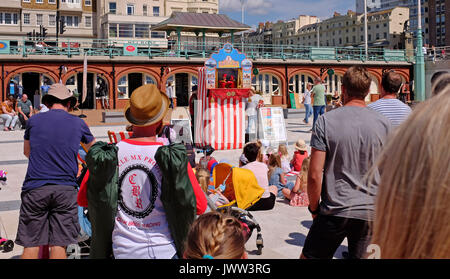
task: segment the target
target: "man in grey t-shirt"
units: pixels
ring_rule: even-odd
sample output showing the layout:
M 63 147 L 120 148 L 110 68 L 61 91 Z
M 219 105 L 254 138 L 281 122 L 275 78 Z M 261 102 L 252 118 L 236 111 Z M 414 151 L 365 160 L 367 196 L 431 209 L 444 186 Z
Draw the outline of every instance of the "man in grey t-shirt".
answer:
M 371 181 L 371 186 L 363 178 L 375 162 L 376 158 L 381 152 L 388 134 L 392 129 L 390 121 L 382 115 L 366 107 L 364 100 L 369 91 L 371 80 L 367 70 L 362 67 L 358 66 L 350 68 L 344 76 L 342 97 L 345 106 L 331 111 L 319 117 L 313 129 L 311 140 L 312 153 L 311 157 L 307 190 L 310 203 L 309 209 L 314 219 L 306 240 L 302 253 L 302 258 L 332 258 L 335 252 L 344 239 L 348 239 L 349 254 L 350 258 L 362 258 L 370 239 L 370 223 L 373 219 L 374 204 L 377 187 L 378 171 L 375 172 L 375 181 Z

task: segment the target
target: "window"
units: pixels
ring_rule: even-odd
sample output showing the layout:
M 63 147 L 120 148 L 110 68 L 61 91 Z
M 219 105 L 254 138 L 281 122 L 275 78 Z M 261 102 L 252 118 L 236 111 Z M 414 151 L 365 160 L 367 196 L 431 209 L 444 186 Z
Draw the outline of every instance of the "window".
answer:
M 56 0 L 48 0 L 48 3 L 51 4 L 56 4 Z
M 36 0 L 36 3 L 41 4 L 43 3 L 43 0 Z
M 30 20 L 30 14 L 28 13 L 24 13 L 23 16 L 23 22 L 25 25 L 29 25 L 31 23 Z
M 15 25 L 19 24 L 18 23 L 18 13 L 0 13 L 0 24 Z
M 86 16 L 85 19 L 85 27 L 92 27 L 92 17 L 90 16 Z
M 153 16 L 159 16 L 160 11 L 159 6 L 155 6 L 154 8 L 153 6 Z
M 135 9 L 134 4 L 127 4 L 127 15 L 134 15 Z
M 119 33 L 118 31 L 119 37 L 133 38 L 133 24 L 119 24 Z
M 85 6 L 91 6 L 92 4 L 91 0 L 85 0 Z
M 61 16 L 61 18 L 65 23 L 66 26 L 71 27 L 78 27 L 79 23 L 79 17 L 77 16 Z
M 138 38 L 149 38 L 149 25 L 147 24 L 136 24 L 135 27 L 135 37 Z
M 117 9 L 116 5 L 116 2 L 109 2 L 109 13 L 114 14 L 116 14 L 116 7 Z
M 37 13 L 36 18 L 37 25 L 43 25 L 43 16 L 42 14 L 38 14 Z
M 143 16 L 147 16 L 148 14 L 147 9 L 147 5 L 143 5 Z
M 117 24 L 110 24 L 109 27 L 109 37 L 117 37 L 118 33 L 117 32 Z
M 56 26 L 56 15 L 49 15 L 49 26 Z

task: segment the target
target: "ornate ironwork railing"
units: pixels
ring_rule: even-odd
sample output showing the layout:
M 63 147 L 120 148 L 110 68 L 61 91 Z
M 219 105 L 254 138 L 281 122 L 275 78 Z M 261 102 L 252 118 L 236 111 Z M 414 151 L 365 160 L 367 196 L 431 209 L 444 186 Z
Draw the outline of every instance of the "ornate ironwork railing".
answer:
M 189 43 L 185 42 L 179 43 L 171 43 L 166 40 L 129 40 L 62 38 L 57 39 L 48 38 L 42 43 L 23 38 L 21 39 L 10 39 L 10 45 L 9 54 L 27 57 L 42 55 L 73 57 L 82 56 L 119 57 L 146 57 L 150 58 L 167 57 L 191 59 L 192 58 L 207 58 L 222 47 L 224 43 Z M 367 57 L 364 48 L 332 47 L 315 47 L 291 45 L 276 45 L 240 44 L 234 46 L 253 60 L 279 59 L 284 60 L 308 60 L 312 61 L 321 60 L 348 61 L 376 61 L 395 62 L 404 61 L 409 62 L 413 61 L 413 53 L 409 54 L 404 50 L 393 50 L 378 48 L 369 48 Z

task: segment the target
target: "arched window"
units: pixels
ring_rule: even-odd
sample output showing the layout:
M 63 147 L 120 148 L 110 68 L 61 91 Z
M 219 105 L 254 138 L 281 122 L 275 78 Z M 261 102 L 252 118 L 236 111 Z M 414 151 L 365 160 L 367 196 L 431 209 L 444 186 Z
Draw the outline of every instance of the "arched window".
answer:
M 326 93 L 329 94 L 333 94 L 337 91 L 340 96 L 341 94 L 342 90 L 342 82 L 343 76 L 339 74 L 335 74 L 330 78 L 327 74 L 324 79 L 324 84 L 326 89 Z
M 252 82 L 252 86 L 255 87 L 255 90 L 261 92 L 264 99 L 265 104 L 271 104 L 272 102 L 272 96 L 277 96 L 281 95 L 280 84 L 278 77 L 272 74 L 268 73 L 262 73 L 253 77 Z
M 312 75 L 305 73 L 299 73 L 290 78 L 289 83 L 289 92 L 292 93 L 305 93 L 306 91 L 306 87 L 307 83 L 309 83 L 313 84 L 314 82 L 314 78 Z

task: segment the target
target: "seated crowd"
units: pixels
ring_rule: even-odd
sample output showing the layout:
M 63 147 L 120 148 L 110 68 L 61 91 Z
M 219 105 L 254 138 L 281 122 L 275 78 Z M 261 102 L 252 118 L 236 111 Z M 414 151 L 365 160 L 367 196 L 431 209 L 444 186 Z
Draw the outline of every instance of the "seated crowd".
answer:
M 77 242 L 79 227 L 73 220 L 81 198 L 85 200 L 92 225 L 90 258 L 191 259 L 247 259 L 245 227 L 239 219 L 216 209 L 231 202 L 226 196 L 227 186 L 214 187 L 214 170 L 219 164 L 213 156 L 213 149 L 207 149 L 198 163 L 190 158 L 185 146 L 170 144 L 170 131 L 164 131 L 163 120 L 171 101 L 154 85 L 148 84 L 134 91 L 125 110 L 125 117 L 132 125 L 133 136 L 114 145 L 96 141 L 84 121 L 67 113 L 77 102 L 64 85 L 52 85 L 44 101 L 51 110 L 46 113 L 27 117 L 24 146 L 24 154 L 30 159 L 23 190 L 16 243 L 24 247 L 22 258 L 38 258 L 40 245 L 50 245 L 50 258 L 65 258 L 65 246 Z M 350 258 L 368 258 L 367 249 L 370 243 L 380 246 L 380 258 L 448 258 L 450 254 L 450 228 L 446 222 L 450 217 L 449 203 L 450 153 L 445 144 L 450 136 L 450 86 L 440 85 L 432 97 L 411 110 L 394 98 L 401 84 L 398 74 L 392 71 L 384 74 L 382 99 L 369 107 L 363 102 L 369 91 L 371 79 L 365 67 L 356 66 L 349 69 L 343 77 L 342 106 L 317 117 L 313 126 L 309 153 L 305 141 L 300 139 L 294 144 L 295 151 L 291 157 L 283 143 L 275 151 L 259 141 L 246 144 L 238 162 L 240 170 L 251 171 L 262 195 L 247 211 L 273 210 L 277 197 L 287 200 L 291 206 L 307 206 L 314 220 L 301 251 L 301 258 L 332 258 L 342 241 L 347 237 Z M 90 150 L 86 156 L 88 173 L 77 194 L 77 155 L 80 141 Z M 8 125 L 15 119 L 6 101 L 3 112 Z M 54 144 L 42 145 L 43 140 Z M 435 82 L 443 82 L 445 75 Z M 293 175 L 295 182 L 286 178 Z M 167 141 L 160 141 L 165 134 Z

